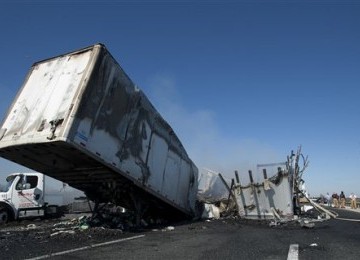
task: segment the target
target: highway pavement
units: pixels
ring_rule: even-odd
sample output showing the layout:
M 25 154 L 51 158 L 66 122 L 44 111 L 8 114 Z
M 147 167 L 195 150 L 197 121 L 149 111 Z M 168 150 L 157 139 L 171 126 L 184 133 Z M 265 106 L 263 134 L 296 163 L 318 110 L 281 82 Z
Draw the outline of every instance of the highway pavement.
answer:
M 169 259 L 287 259 L 291 260 L 302 259 L 360 259 L 360 210 L 354 210 L 336 209 L 330 208 L 339 214 L 338 218 L 318 223 L 312 228 L 306 228 L 294 223 L 290 223 L 271 227 L 266 223 L 259 221 L 225 219 L 184 223 L 172 226 L 127 235 L 127 239 L 118 239 L 105 243 L 84 247 L 73 247 L 73 251 L 59 251 L 57 255 L 51 255 L 56 259 Z M 51 254 L 45 254 L 31 259 L 41 259 L 48 258 Z

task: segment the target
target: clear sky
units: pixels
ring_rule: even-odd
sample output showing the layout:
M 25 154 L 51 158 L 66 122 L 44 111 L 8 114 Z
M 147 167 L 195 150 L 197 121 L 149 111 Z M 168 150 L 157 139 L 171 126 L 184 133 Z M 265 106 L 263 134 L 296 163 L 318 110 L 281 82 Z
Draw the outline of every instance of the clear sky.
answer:
M 360 103 L 360 4 L 352 1 L 232 1 L 223 0 L 203 1 L 96 1 L 37 1 L 1 0 L 0 5 L 0 118 L 4 116 L 23 81 L 28 70 L 34 62 L 100 42 L 104 43 L 130 77 L 145 93 L 158 110 L 174 129 L 198 168 L 208 168 L 232 177 L 236 168 L 245 179 L 249 169 L 256 171 L 255 164 L 285 161 L 287 155 L 301 144 L 304 154 L 309 156 L 310 163 L 304 176 L 309 193 L 314 196 L 323 193 L 343 190 L 347 196 L 351 191 L 360 195 Z M 26 169 L 0 158 L 0 171 L 2 175 Z

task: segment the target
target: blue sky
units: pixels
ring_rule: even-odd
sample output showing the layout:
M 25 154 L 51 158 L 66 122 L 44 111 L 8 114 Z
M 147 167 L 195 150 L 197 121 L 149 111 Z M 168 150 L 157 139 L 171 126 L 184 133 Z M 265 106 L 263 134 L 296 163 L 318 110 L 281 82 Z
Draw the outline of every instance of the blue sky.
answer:
M 199 168 L 206 167 L 232 177 L 234 169 L 240 170 L 243 179 L 247 179 L 247 171 L 259 163 L 284 161 L 291 150 L 301 145 L 305 155 L 309 156 L 310 164 L 304 176 L 310 195 L 343 190 L 347 194 L 354 192 L 360 195 L 360 140 L 359 136 L 360 92 L 360 4 L 352 1 L 112 1 L 13 1 L 3 0 L 0 4 L 1 57 L 0 62 L 0 118 L 4 116 L 23 81 L 28 70 L 34 62 L 100 42 L 104 43 L 131 78 L 145 93 L 181 139 L 189 154 Z M 4 175 L 10 172 L 26 170 L 19 165 L 0 159 L 0 172 Z

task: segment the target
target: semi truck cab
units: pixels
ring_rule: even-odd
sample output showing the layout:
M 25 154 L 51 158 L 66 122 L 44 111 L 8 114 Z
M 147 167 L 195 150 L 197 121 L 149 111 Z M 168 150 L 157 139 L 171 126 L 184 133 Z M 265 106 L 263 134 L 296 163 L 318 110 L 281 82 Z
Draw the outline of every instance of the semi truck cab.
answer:
M 44 192 L 45 188 L 44 175 L 40 173 L 13 173 L 6 178 L 6 182 L 5 190 L 0 193 L 0 223 L 5 223 L 10 220 L 14 220 L 31 217 L 43 217 L 46 213 L 47 204 L 44 199 L 45 195 Z

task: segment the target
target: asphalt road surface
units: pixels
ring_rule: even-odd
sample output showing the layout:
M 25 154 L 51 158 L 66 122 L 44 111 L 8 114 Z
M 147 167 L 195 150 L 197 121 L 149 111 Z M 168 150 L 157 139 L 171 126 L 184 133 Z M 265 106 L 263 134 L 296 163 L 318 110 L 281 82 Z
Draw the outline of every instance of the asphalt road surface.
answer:
M 17 247 L 8 241 L 4 251 L 2 243 L 6 240 L 6 236 L 0 239 L 1 253 L 0 259 L 44 259 L 50 257 L 57 259 L 360 259 L 360 213 L 338 210 L 339 214 L 338 218 L 315 224 L 315 228 L 304 228 L 297 224 L 288 224 L 271 227 L 263 222 L 243 220 L 226 219 L 186 223 L 155 229 L 144 230 L 140 232 L 127 232 L 123 233 L 114 231 L 107 231 L 103 234 L 92 231 L 87 231 L 78 235 L 67 234 L 61 237 L 44 239 L 34 239 L 29 232 L 30 242 L 26 239 L 18 241 Z M 19 245 L 23 242 L 24 246 Z
M 121 243 L 69 255 L 77 259 L 101 259 L 105 258 L 114 259 L 287 259 L 291 245 L 298 245 L 298 259 L 360 259 L 360 223 L 342 220 L 330 220 L 324 223 L 318 224 L 312 229 L 307 229 L 296 226 L 269 227 L 258 223 L 242 223 L 238 221 L 220 220 L 174 227 L 175 231 L 155 232 L 149 232 L 143 237 Z M 353 218 L 354 213 L 342 216 L 348 218 Z

